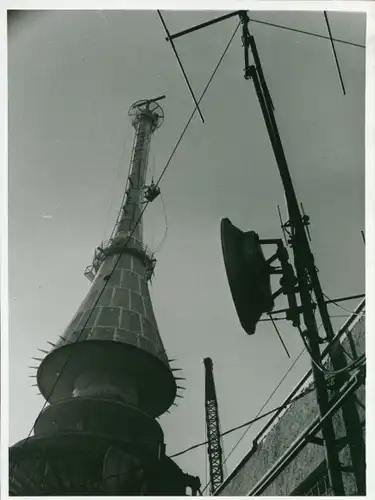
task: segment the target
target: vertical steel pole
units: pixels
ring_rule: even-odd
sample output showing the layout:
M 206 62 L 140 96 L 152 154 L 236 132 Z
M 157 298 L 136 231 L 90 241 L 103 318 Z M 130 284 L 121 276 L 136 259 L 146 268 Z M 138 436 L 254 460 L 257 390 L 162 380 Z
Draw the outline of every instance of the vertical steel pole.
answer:
M 268 132 L 285 192 L 290 222 L 292 230 L 293 251 L 299 291 L 303 308 L 303 316 L 308 335 L 308 342 L 313 359 L 320 359 L 319 338 L 310 291 L 311 287 L 309 280 L 309 263 L 313 262 L 313 257 L 309 246 L 292 181 L 275 120 L 272 107 L 267 102 L 261 87 L 255 66 L 246 66 L 245 71 L 245 78 L 252 78 Z M 345 494 L 337 448 L 335 442 L 335 435 L 332 420 L 328 419 L 322 429 L 326 458 L 331 486 L 335 496 L 341 496 Z M 328 411 L 329 405 L 328 394 L 324 374 L 319 371 L 316 366 L 312 363 L 312 371 L 316 388 L 317 401 L 320 415 L 322 416 Z M 245 11 L 241 16 L 243 27 L 243 41 L 246 55 L 248 53 L 250 45 L 250 34 L 248 28 L 249 19 Z M 248 62 L 248 55 L 244 58 Z

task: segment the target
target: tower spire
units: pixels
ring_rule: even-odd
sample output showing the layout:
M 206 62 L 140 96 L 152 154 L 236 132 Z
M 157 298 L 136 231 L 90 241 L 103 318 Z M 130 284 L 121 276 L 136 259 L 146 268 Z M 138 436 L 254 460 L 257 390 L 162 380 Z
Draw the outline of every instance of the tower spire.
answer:
M 40 414 L 34 428 L 34 436 L 14 445 L 10 451 L 10 492 L 15 495 L 68 495 L 91 494 L 101 495 L 184 494 L 190 478 L 166 455 L 162 429 L 155 419 L 169 409 L 176 397 L 177 387 L 158 329 L 147 284 L 152 274 L 155 261 L 152 252 L 143 244 L 140 220 L 151 136 L 163 121 L 163 111 L 158 103 L 163 97 L 135 102 L 129 111 L 136 133 L 132 152 L 130 173 L 126 189 L 126 201 L 111 239 L 103 243 L 96 249 L 92 265 L 84 272 L 92 283 L 86 297 L 68 326 L 39 365 L 37 372 L 37 382 L 40 392 L 49 404 Z M 33 473 L 33 482 L 25 480 Z

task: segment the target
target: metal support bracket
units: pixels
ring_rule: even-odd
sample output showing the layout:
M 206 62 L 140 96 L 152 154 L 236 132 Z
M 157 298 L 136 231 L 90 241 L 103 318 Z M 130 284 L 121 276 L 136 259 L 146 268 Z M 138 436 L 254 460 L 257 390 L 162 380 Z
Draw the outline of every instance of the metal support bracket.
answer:
M 278 250 L 266 261 L 269 267 L 269 273 L 275 275 L 282 275 L 280 282 L 281 288 L 272 294 L 272 298 L 274 299 L 283 294 L 287 296 L 288 300 L 289 308 L 282 312 L 286 312 L 286 319 L 290 320 L 294 326 L 300 325 L 300 315 L 302 312 L 302 308 L 297 305 L 296 293 L 298 292 L 297 283 L 293 267 L 289 262 L 289 256 L 282 239 L 278 238 L 279 239 L 260 239 L 259 242 L 262 245 L 276 245 Z M 279 260 L 282 267 L 278 268 L 273 267 L 269 265 L 277 260 Z
M 323 439 L 312 435 L 310 435 L 306 436 L 306 442 L 313 444 L 319 445 L 320 446 L 324 446 L 324 441 Z

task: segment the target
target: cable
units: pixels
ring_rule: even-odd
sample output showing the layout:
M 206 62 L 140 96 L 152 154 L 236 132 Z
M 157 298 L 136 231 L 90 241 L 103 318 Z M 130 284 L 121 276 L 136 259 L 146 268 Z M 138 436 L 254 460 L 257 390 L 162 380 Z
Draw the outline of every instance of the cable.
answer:
M 267 416 L 270 413 L 275 412 L 286 407 L 291 404 L 300 399 L 309 393 L 315 391 L 315 383 L 313 383 L 312 386 L 308 387 L 307 389 L 291 400 L 287 402 L 286 402 L 278 408 L 276 408 L 262 415 L 260 418 Z M 236 430 L 242 427 L 243 426 L 247 425 L 247 423 L 241 425 L 236 428 L 231 429 L 223 434 L 223 435 Z M 366 360 L 365 359 L 362 365 L 363 366 L 358 367 L 358 373 L 360 373 L 363 368 L 364 368 L 366 364 Z M 333 376 L 326 380 L 327 384 L 327 386 L 330 380 L 334 379 L 334 377 Z M 206 485 L 204 489 L 201 491 L 203 492 L 205 491 L 208 485 Z M 256 419 L 254 419 L 249 423 L 253 423 Z M 201 443 L 204 444 L 206 443 Z M 189 450 L 184 450 L 187 451 Z
M 214 19 L 213 22 L 209 22 L 200 24 L 192 28 L 175 33 L 167 38 L 167 41 L 173 40 L 177 38 L 197 30 L 208 26 L 216 22 L 222 21 L 234 15 L 239 15 L 244 11 L 233 11 L 231 14 Z M 298 29 L 292 28 L 282 25 L 249 18 L 251 22 L 257 23 L 286 30 L 296 32 L 323 39 L 330 40 L 330 38 L 326 36 Z M 333 41 L 365 49 L 367 46 L 360 44 L 340 39 L 333 38 Z
M 291 405 L 298 400 L 310 393 L 316 390 L 314 382 L 310 387 L 307 388 L 298 395 L 291 400 L 284 402 L 283 404 L 276 408 L 267 412 L 256 419 L 252 419 L 252 420 L 241 425 L 230 429 L 219 435 L 222 437 L 241 428 L 242 427 L 247 425 L 267 416 L 272 413 Z M 168 458 L 172 458 L 178 456 L 202 446 L 208 444 L 208 440 L 190 447 Z M 199 493 L 201 497 L 210 482 L 208 482 L 202 491 L 199 487 Z M 123 473 L 113 474 L 105 479 L 112 478 L 121 476 Z M 206 473 L 206 482 L 207 480 L 207 471 Z
M 139 224 L 147 207 L 150 202 L 146 202 L 142 211 L 127 239 L 123 249 L 116 260 L 113 267 L 112 271 L 109 273 L 108 278 L 104 283 L 101 291 L 93 305 L 87 318 L 76 340 L 72 343 L 73 345 L 79 342 L 86 326 L 93 312 L 106 288 L 106 287 L 118 264 L 126 247 Z M 25 439 L 21 448 L 22 449 L 27 443 L 30 438 L 35 426 L 37 421 L 47 405 L 49 400 L 51 397 L 56 386 L 64 372 L 68 363 L 71 358 L 74 351 L 71 349 L 64 364 L 63 365 L 40 411 L 29 433 Z M 15 463 L 10 473 L 12 475 L 17 464 Z
M 281 405 L 278 407 L 271 410 L 247 422 L 222 433 L 221 436 L 224 436 L 235 431 L 240 429 L 257 421 L 277 411 L 284 408 L 300 399 L 306 395 L 314 391 L 315 390 L 315 386 L 313 383 L 313 386 L 308 388 L 292 399 L 285 402 Z
M 62 367 L 42 407 L 28 435 L 25 439 L 21 448 L 22 449 L 27 443 L 30 438 L 36 424 L 40 416 L 46 407 L 48 402 L 51 397 L 56 386 L 64 372 L 68 363 L 72 356 L 74 351 L 72 348 L 69 352 L 65 362 Z M 118 255 L 118 256 L 112 270 L 109 274 L 109 278 L 105 281 L 101 291 L 93 305 L 87 318 L 76 340 L 72 343 L 73 345 L 79 342 L 86 326 L 105 289 L 119 262 L 122 256 L 123 251 Z M 143 214 L 147 207 L 149 202 L 147 202 L 144 207 L 125 244 L 123 250 L 126 250 L 125 249 L 140 221 L 141 221 Z M 15 462 L 9 476 L 12 476 L 13 473 L 17 464 L 16 462 Z
M 239 22 L 228 42 L 226 47 L 215 68 L 198 101 L 199 105 L 209 87 L 227 52 L 237 32 L 241 22 Z M 181 135 L 176 144 L 160 176 L 158 182 L 157 180 L 156 186 L 158 186 L 165 173 L 186 131 L 196 112 L 197 107 L 195 107 L 181 134 Z
M 363 354 L 354 361 L 348 364 L 341 369 L 333 371 L 325 369 L 323 365 L 321 365 L 320 361 L 315 360 L 312 354 L 309 346 L 306 340 L 301 328 L 297 326 L 298 329 L 305 347 L 309 355 L 311 360 L 318 370 L 325 374 L 332 375 L 338 375 L 350 371 L 354 369 L 364 361 L 366 356 Z
M 172 49 L 174 53 L 188 88 L 197 110 L 203 123 L 204 123 L 204 119 L 199 106 L 199 102 L 197 102 L 196 98 L 184 68 L 181 60 L 177 52 L 175 45 L 173 41 L 170 37 L 170 34 L 162 15 L 159 9 L 157 13 L 171 45 Z
M 152 166 L 151 177 L 151 181 L 153 182 L 155 175 L 156 162 L 155 159 L 155 153 L 153 153 L 152 158 Z
M 330 40 L 330 37 L 314 33 L 285 26 L 277 24 L 254 19 L 250 18 L 250 22 L 257 23 L 283 29 L 286 30 L 295 32 L 312 36 L 323 39 Z M 332 39 L 333 41 L 365 49 L 367 47 L 364 45 L 355 43 L 340 39 Z
M 29 433 L 23 442 L 21 449 L 24 448 L 31 436 L 37 421 L 47 405 L 49 400 L 67 365 L 72 355 L 73 350 L 70 350 L 66 360 L 49 393 Z M 93 306 L 79 335 L 73 344 L 78 343 L 87 324 L 104 291 L 120 260 L 123 252 L 121 252 L 118 257 L 108 278 L 105 282 L 102 289 Z M 190 123 L 195 113 L 197 108 L 195 107 L 176 144 L 156 184 L 157 186 L 159 184 L 167 169 Z M 203 91 L 198 103 L 199 104 L 207 91 L 224 57 L 227 52 L 232 41 L 240 25 L 239 22 L 216 66 L 207 84 Z M 129 236 L 124 246 L 123 251 L 125 250 L 127 245 L 139 224 L 142 219 L 144 213 L 150 202 L 146 201 L 140 215 Z M 9 475 L 12 476 L 17 465 L 16 461 L 11 470 Z M 111 239 L 112 237 L 115 231 L 112 231 Z M 123 198 L 124 201 L 126 193 Z
M 280 342 L 281 342 L 286 353 L 289 359 L 291 357 L 289 352 L 283 340 L 275 322 L 274 319 L 270 313 L 268 313 L 268 315 L 270 319 L 271 320 L 275 330 L 279 338 Z
M 287 408 L 287 407 L 308 394 L 315 391 L 315 383 L 311 386 L 294 398 L 284 403 L 278 407 L 271 410 L 255 418 L 248 422 L 224 432 L 221 436 L 223 436 L 230 433 L 240 429 L 245 426 L 250 425 L 263 418 L 271 414 L 283 409 Z M 207 489 L 208 483 L 201 492 L 203 492 Z M 230 455 L 228 455 L 224 463 L 226 462 Z M 200 443 L 201 446 L 207 443 Z M 182 451 L 185 452 L 189 451 L 189 449 Z M 194 447 L 189 448 L 194 450 Z
M 168 231 L 168 221 L 167 214 L 163 197 L 162 198 L 162 194 L 160 191 L 160 195 L 165 221 L 165 232 L 163 237 L 161 241 L 158 245 L 154 251 L 154 253 L 158 252 L 162 247 L 167 237 Z
M 315 387 L 310 387 L 304 391 L 294 398 L 271 410 L 270 410 L 263 414 L 259 415 L 248 421 L 238 426 L 232 428 L 219 434 L 221 438 L 244 427 L 252 424 L 264 418 L 277 411 L 286 407 L 311 392 L 315 390 Z M 208 440 L 197 444 L 183 450 L 182 451 L 170 456 L 170 458 L 174 458 L 181 455 L 193 450 L 204 445 L 208 444 Z
M 228 456 L 224 460 L 223 464 L 225 464 L 238 445 L 242 440 L 250 428 L 253 423 L 257 420 L 261 412 L 265 407 L 287 376 L 305 351 L 305 348 L 308 349 L 304 341 L 305 347 L 301 351 L 295 360 L 289 368 L 263 405 L 254 419 L 248 423 L 243 424 L 243 426 L 249 425 L 246 430 L 234 446 Z M 358 358 L 356 361 L 356 363 L 362 362 L 362 359 Z M 324 325 L 321 323 L 318 328 L 317 331 Z M 202 492 L 202 493 L 206 490 L 208 485 L 206 485 Z M 289 402 L 295 401 L 296 398 L 292 398 L 294 399 Z M 326 372 L 330 375 L 332 373 Z M 310 353 L 309 349 L 307 353 Z M 267 414 L 263 415 L 266 416 Z M 301 397 L 303 396 L 298 396 Z
M 127 194 L 128 189 L 127 189 L 129 181 L 132 163 L 132 157 L 130 163 L 129 161 L 129 166 L 126 183 L 125 190 L 122 197 L 119 211 L 117 215 L 116 222 L 113 228 L 110 236 L 109 239 L 110 240 L 112 239 L 114 235 L 118 225 L 120 221 L 120 218 L 124 205 Z M 132 156 L 133 154 L 136 142 L 136 134 L 134 137 L 132 149 Z
M 120 156 L 117 167 L 115 180 L 117 185 L 117 180 L 119 179 L 121 166 L 123 157 L 125 153 L 126 143 L 125 139 L 124 141 L 123 139 L 122 146 Z M 102 240 L 105 240 L 105 237 L 109 220 L 109 218 L 113 203 L 113 196 L 112 194 L 108 208 L 107 214 L 104 227 Z M 121 204 L 122 206 L 123 204 L 123 200 Z M 130 172 L 130 168 L 129 166 L 129 170 Z M 112 192 L 113 194 L 113 190 L 112 188 Z M 118 215 L 117 218 L 118 220 Z
M 256 416 L 256 417 L 259 416 L 262 411 L 266 406 L 278 389 L 296 364 L 300 357 L 304 354 L 305 350 L 305 348 L 303 348 L 297 357 L 289 368 L 271 393 L 268 398 L 258 412 Z M 225 464 L 229 458 L 233 453 L 239 444 L 245 436 L 251 427 L 252 424 L 249 424 L 248 428 L 245 431 L 240 438 L 236 443 L 228 455 L 225 459 L 223 464 Z M 323 323 L 322 322 L 318 328 L 318 332 L 323 325 Z
M 332 35 L 331 29 L 328 17 L 327 11 L 323 11 L 324 16 L 326 23 L 328 31 L 332 49 L 337 69 L 341 85 L 342 90 L 344 95 L 346 95 L 346 92 L 340 67 Z
M 269 318 L 263 318 L 259 319 L 259 322 L 272 322 L 272 320 L 275 321 L 291 321 L 286 317 L 273 317 L 271 314 L 271 319 Z M 338 315 L 330 314 L 330 318 L 341 318 L 345 317 L 346 318 L 352 316 L 352 315 L 365 316 L 365 314 L 350 312 L 348 310 L 347 314 L 340 314 Z
M 263 410 L 271 399 L 282 383 L 288 375 L 302 355 L 305 351 L 304 347 L 282 378 L 274 389 L 269 396 L 256 415 L 255 418 L 256 419 L 258 418 Z M 223 466 L 227 462 L 229 458 L 250 429 L 253 424 L 249 422 L 248 427 L 236 443 L 228 455 L 223 462 Z M 201 491 L 204 492 L 208 485 Z
M 331 318 L 343 318 L 343 317 L 345 318 L 350 317 L 354 314 L 354 315 L 363 316 L 364 318 L 365 314 L 352 313 L 347 312 L 349 313 L 345 314 L 333 315 L 330 315 Z
M 333 304 L 337 307 L 350 314 L 350 315 L 365 316 L 365 313 L 363 312 L 359 313 L 352 311 L 349 310 L 343 307 L 338 303 L 336 302 L 324 293 L 322 294 Z

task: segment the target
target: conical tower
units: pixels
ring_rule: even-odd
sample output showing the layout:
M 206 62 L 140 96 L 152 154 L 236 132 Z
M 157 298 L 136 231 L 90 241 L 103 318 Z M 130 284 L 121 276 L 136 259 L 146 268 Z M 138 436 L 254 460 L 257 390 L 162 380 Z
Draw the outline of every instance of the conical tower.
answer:
M 152 252 L 143 244 L 141 214 L 145 193 L 145 182 L 151 136 L 163 121 L 163 112 L 158 102 L 161 98 L 139 101 L 131 106 L 129 113 L 136 131 L 133 148 L 125 201 L 111 238 L 96 249 L 92 265 L 84 273 L 92 283 L 90 290 L 69 325 L 38 366 L 36 377 L 39 390 L 49 404 L 41 413 L 34 428 L 34 436 L 14 445 L 10 451 L 10 495 L 128 495 L 184 495 L 187 485 L 195 492 L 199 487 L 195 478 L 183 473 L 175 463 L 166 456 L 162 429 L 155 419 L 170 408 L 177 394 L 177 384 L 159 333 L 147 284 L 153 273 L 155 262 Z M 157 194 L 157 188 L 153 185 L 147 190 L 150 199 Z

